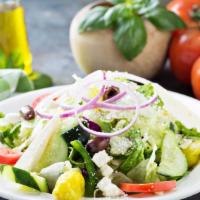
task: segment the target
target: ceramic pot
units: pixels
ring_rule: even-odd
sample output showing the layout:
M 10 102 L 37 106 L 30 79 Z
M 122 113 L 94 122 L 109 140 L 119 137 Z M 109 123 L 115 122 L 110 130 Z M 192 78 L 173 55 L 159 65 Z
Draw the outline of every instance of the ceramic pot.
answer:
M 73 55 L 78 65 L 87 73 L 89 73 L 99 69 L 106 70 L 111 70 L 126 71 L 137 75 L 146 78 L 151 78 L 155 76 L 159 71 L 163 65 L 165 60 L 171 33 L 167 32 L 162 32 L 158 30 L 149 22 L 145 20 L 145 25 L 147 32 L 148 36 L 147 43 L 145 47 L 141 53 L 135 58 L 131 61 L 126 60 L 117 48 L 113 40 L 113 32 L 111 29 L 101 30 L 90 32 L 79 33 L 78 29 L 81 22 L 90 9 L 94 6 L 97 2 L 88 5 L 78 12 L 74 18 L 71 24 L 70 31 L 70 41 Z

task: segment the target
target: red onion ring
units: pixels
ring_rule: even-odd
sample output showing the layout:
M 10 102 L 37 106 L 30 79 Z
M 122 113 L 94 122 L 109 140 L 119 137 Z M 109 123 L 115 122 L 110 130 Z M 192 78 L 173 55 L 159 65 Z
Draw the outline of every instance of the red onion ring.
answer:
M 119 100 L 124 97 L 127 93 L 124 91 L 125 92 L 120 92 L 120 93 L 116 95 L 111 98 L 108 99 L 103 102 L 108 103 L 113 103 Z
M 76 111 L 75 116 L 79 124 L 84 130 L 93 135 L 100 137 L 111 137 L 119 135 L 127 131 L 133 126 L 137 119 L 139 112 L 139 105 L 138 105 L 136 93 L 132 91 L 122 83 L 115 82 L 113 81 L 107 81 L 109 80 L 101 82 L 104 86 L 105 88 L 106 83 L 110 83 L 112 85 L 119 87 L 123 87 L 125 91 L 129 91 L 128 92 L 133 98 L 136 102 L 135 109 L 135 114 L 132 118 L 130 123 L 127 126 L 120 130 L 116 131 L 112 133 L 100 132 L 90 129 L 85 126 L 82 121 L 78 115 L 80 113 L 77 113 Z
M 122 92 L 116 95 L 111 98 L 104 101 L 104 103 L 113 103 L 119 100 L 124 97 L 127 93 L 125 92 L 126 91 Z M 89 102 L 90 100 L 90 99 L 83 97 L 82 100 L 86 102 Z
M 47 104 L 56 96 L 58 96 L 58 93 L 61 93 L 61 91 L 51 95 L 40 104 L 37 109 L 36 112 L 39 116 L 43 118 L 50 119 L 54 117 L 55 116 L 62 118 L 64 118 L 72 116 L 76 114 L 78 114 L 86 110 L 92 109 L 97 107 L 102 108 L 114 110 L 133 110 L 145 108 L 153 103 L 157 100 L 157 95 L 154 91 L 155 94 L 146 102 L 145 103 L 138 106 L 123 106 L 110 104 L 120 99 L 125 95 L 126 95 L 126 92 L 123 92 L 103 102 L 97 102 L 102 95 L 103 97 L 103 95 L 105 87 L 106 86 L 102 87 L 100 93 L 94 98 L 90 100 L 85 98 L 82 98 L 88 103 L 78 108 L 74 108 L 71 106 L 63 104 L 59 105 L 64 109 L 70 111 L 63 113 L 62 113 L 58 115 L 53 115 L 44 113 L 40 111 L 41 107 L 41 105 Z M 134 75 L 126 74 L 127 73 L 112 72 L 98 71 L 93 73 L 86 77 L 87 81 L 92 76 L 97 78 L 98 73 L 103 73 L 103 78 L 104 82 L 106 78 L 125 78 L 133 81 L 138 82 L 145 84 L 149 83 L 151 82 L 141 78 Z M 111 82 L 116 85 L 119 82 L 107 81 L 105 82 Z M 94 81 L 91 83 L 95 83 Z
M 70 117 L 74 115 L 76 114 L 74 113 L 80 113 L 86 110 L 91 109 L 93 108 L 93 104 L 95 104 L 99 99 L 100 98 L 104 95 L 105 87 L 106 86 L 102 86 L 102 87 L 99 93 L 96 97 L 92 99 L 86 104 L 77 108 L 75 108 L 67 112 L 63 113 L 57 115 L 47 114 L 37 109 L 36 110 L 37 115 L 41 117 L 42 118 L 48 119 L 52 119 L 54 117 L 65 118 Z M 55 95 L 54 93 L 53 97 Z M 49 97 L 48 100 L 50 99 Z
M 116 101 L 120 99 L 120 98 L 118 99 L 118 95 L 114 96 L 114 97 L 103 102 L 97 102 L 94 106 L 101 108 L 112 110 L 133 110 L 136 108 L 133 106 L 122 106 L 110 104 Z M 139 83 L 146 84 L 151 83 L 151 82 L 147 80 L 140 77 L 138 77 L 134 75 L 126 73 L 114 72 L 112 72 L 108 71 L 105 76 L 106 76 L 107 79 L 120 78 L 125 78 L 132 81 Z M 146 102 L 140 105 L 139 108 L 142 109 L 147 107 L 152 104 L 156 102 L 158 97 L 157 93 L 154 90 L 154 95 Z M 90 101 L 86 98 L 81 98 L 86 102 Z M 93 75 L 96 73 L 96 76 L 99 71 L 96 72 L 94 72 Z M 101 71 L 104 73 L 105 73 L 105 71 Z M 94 81 L 93 83 L 95 83 Z M 116 100 L 115 99 L 116 97 Z

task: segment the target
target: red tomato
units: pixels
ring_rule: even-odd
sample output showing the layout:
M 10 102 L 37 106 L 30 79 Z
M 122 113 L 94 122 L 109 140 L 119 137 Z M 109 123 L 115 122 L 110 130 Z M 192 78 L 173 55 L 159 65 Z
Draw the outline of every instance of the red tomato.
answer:
M 33 101 L 31 105 L 34 110 L 38 104 L 46 97 L 51 94 L 47 93 L 44 93 L 46 94 L 43 94 L 38 97 Z
M 192 68 L 191 78 L 192 82 L 192 85 L 193 91 L 196 97 L 200 100 L 200 57 L 199 57 L 194 64 Z
M 21 156 L 21 153 L 17 151 L 4 147 L 0 147 L 0 164 L 4 164 L 13 165 L 18 161 Z
M 174 180 L 172 181 L 167 181 L 152 183 L 140 184 L 124 183 L 121 184 L 120 187 L 122 191 L 129 193 L 137 192 L 146 193 L 169 191 L 176 188 L 176 181 Z
M 188 29 L 184 30 L 179 30 L 174 33 L 170 47 L 169 52 L 169 56 L 172 70 L 177 78 L 177 79 L 186 84 L 190 84 L 191 76 L 191 70 L 193 65 L 195 61 L 200 55 L 200 30 L 198 29 Z
M 199 11 L 200 13 L 200 0 L 172 0 L 167 6 L 167 8 L 171 11 L 175 13 L 182 18 L 182 20 L 186 23 L 188 27 L 198 27 L 200 24 Z M 195 14 L 199 16 L 195 17 Z

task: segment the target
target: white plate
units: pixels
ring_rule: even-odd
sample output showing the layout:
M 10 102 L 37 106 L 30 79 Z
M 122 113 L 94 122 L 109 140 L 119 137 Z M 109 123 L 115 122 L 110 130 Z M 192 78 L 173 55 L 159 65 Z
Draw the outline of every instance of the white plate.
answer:
M 155 196 L 147 198 L 144 199 L 147 200 L 178 200 L 189 197 L 200 192 L 200 166 L 197 166 L 191 173 L 180 181 L 178 182 L 177 189 L 174 191 L 165 194 L 161 196 Z M 38 96 L 42 94 L 54 91 L 59 88 L 62 88 L 60 87 L 52 87 L 54 88 L 50 88 L 36 91 L 16 96 L 16 97 L 11 98 L 4 101 L 0 102 L 0 111 L 6 112 L 7 113 L 17 111 L 23 106 L 29 104 Z M 4 198 L 16 200 L 41 200 L 45 199 L 46 200 L 53 199 L 51 195 L 44 195 L 44 196 L 32 194 L 25 194 L 17 192 L 14 189 L 10 190 L 10 186 L 1 181 L 0 184 L 0 196 Z M 200 115 L 200 102 L 194 99 L 177 93 L 173 93 L 173 96 L 180 101 L 185 104 L 186 107 L 190 107 L 197 115 Z M 135 200 L 138 198 L 134 198 Z

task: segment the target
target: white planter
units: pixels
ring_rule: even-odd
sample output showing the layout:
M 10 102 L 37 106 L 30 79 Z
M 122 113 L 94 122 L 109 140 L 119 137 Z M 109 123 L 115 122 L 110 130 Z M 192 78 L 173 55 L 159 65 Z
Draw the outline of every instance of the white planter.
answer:
M 90 4 L 81 10 L 74 18 L 71 25 L 70 30 L 70 39 L 72 51 L 75 59 L 78 64 L 85 72 L 89 73 L 98 69 L 106 70 L 110 70 L 127 71 L 134 74 L 147 78 L 153 78 L 163 65 L 165 58 L 170 38 L 170 33 L 158 31 L 150 22 L 145 21 L 145 24 L 148 35 L 148 40 L 146 46 L 140 55 L 131 61 L 127 61 L 119 51 L 116 46 L 113 40 L 113 32 L 111 29 L 103 30 L 92 32 L 79 33 L 78 28 L 81 21 L 87 13 L 92 6 L 94 6 L 94 3 Z

